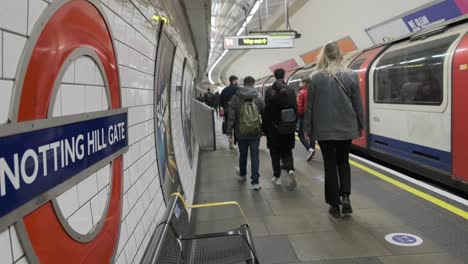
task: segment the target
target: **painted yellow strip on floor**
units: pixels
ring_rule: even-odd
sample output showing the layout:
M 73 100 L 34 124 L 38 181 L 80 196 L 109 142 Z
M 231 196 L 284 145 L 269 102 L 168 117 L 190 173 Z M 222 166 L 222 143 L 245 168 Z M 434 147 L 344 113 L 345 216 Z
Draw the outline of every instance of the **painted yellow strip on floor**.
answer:
M 349 159 L 351 165 L 369 173 L 379 178 L 404 190 L 413 194 L 434 204 L 453 213 L 462 217 L 463 218 L 468 220 L 468 212 L 461 209 L 435 197 L 410 186 L 385 175 L 379 172 L 364 165 Z M 317 144 L 316 149 L 321 149 Z M 300 138 L 296 137 L 297 141 Z
M 379 172 L 357 162 L 350 160 L 350 164 L 375 176 L 402 189 L 430 202 L 449 211 L 462 217 L 468 220 L 468 212 L 465 211 L 446 202 L 412 187 L 404 183 L 398 181 Z

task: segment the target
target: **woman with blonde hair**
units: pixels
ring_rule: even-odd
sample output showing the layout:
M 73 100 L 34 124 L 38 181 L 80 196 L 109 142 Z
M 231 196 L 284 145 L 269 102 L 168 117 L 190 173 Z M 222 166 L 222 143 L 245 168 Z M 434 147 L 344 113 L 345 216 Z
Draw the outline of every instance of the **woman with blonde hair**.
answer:
M 325 180 L 325 202 L 330 205 L 329 214 L 335 218 L 339 218 L 343 214 L 352 214 L 352 209 L 350 200 L 351 188 L 351 182 L 350 167 L 348 159 L 352 140 L 361 137 L 361 131 L 365 126 L 362 104 L 357 74 L 347 69 L 343 62 L 343 56 L 337 43 L 332 41 L 324 46 L 319 57 L 317 69 L 310 78 L 310 85 L 304 122 L 305 134 L 319 142 L 324 162 Z

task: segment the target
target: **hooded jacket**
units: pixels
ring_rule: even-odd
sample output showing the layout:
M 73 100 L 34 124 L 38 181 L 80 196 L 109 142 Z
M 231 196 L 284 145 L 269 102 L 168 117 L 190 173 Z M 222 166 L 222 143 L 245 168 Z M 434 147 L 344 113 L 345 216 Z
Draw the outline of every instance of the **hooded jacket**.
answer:
M 267 137 L 267 144 L 268 148 L 274 148 L 282 150 L 288 150 L 294 148 L 295 144 L 295 135 L 294 133 L 287 135 L 280 135 L 277 131 L 276 125 L 281 121 L 281 111 L 286 107 L 292 107 L 297 115 L 297 108 L 295 92 L 286 84 L 280 80 L 273 83 L 271 94 L 266 101 L 266 105 L 263 117 L 262 128 Z
M 233 129 L 237 139 L 257 139 L 261 137 L 261 133 L 254 137 L 245 138 L 240 135 L 240 129 L 239 125 L 240 111 L 242 104 L 247 100 L 252 100 L 257 106 L 260 114 L 262 114 L 265 107 L 265 104 L 263 100 L 257 90 L 252 87 L 247 88 L 243 87 L 244 88 L 239 88 L 235 95 L 232 98 L 228 105 L 228 113 L 227 134 L 231 136 Z

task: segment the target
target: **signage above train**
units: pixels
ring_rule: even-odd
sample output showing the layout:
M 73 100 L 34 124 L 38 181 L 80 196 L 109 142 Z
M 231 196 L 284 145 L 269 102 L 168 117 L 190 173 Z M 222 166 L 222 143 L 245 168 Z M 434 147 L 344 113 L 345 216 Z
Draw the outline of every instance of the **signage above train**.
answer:
M 225 37 L 224 42 L 224 49 L 232 50 L 241 49 L 271 49 L 290 48 L 294 48 L 294 37 L 287 35 L 282 36 L 280 35 L 271 36 L 267 35 L 253 35 L 249 36 L 237 36 Z

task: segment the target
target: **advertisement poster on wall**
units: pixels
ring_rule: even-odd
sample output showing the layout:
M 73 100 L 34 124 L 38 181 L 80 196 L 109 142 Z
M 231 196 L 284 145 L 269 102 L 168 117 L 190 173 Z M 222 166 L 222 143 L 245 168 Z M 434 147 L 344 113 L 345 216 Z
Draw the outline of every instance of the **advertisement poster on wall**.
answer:
M 157 56 L 155 74 L 155 129 L 157 160 L 160 177 L 161 186 L 165 200 L 167 201 L 173 192 L 178 192 L 183 193 L 182 185 L 179 178 L 178 171 L 173 144 L 171 127 L 170 122 L 170 92 L 172 68 L 175 52 L 175 46 L 168 37 L 165 32 L 162 32 L 159 42 Z
M 187 64 L 185 59 L 184 61 L 182 86 L 179 94 L 181 105 L 181 114 L 182 126 L 185 144 L 189 161 L 192 168 L 193 164 L 193 153 L 195 141 L 194 137 L 194 133 L 192 132 L 191 115 L 191 104 L 193 96 L 194 80 L 193 72 L 191 68 Z

